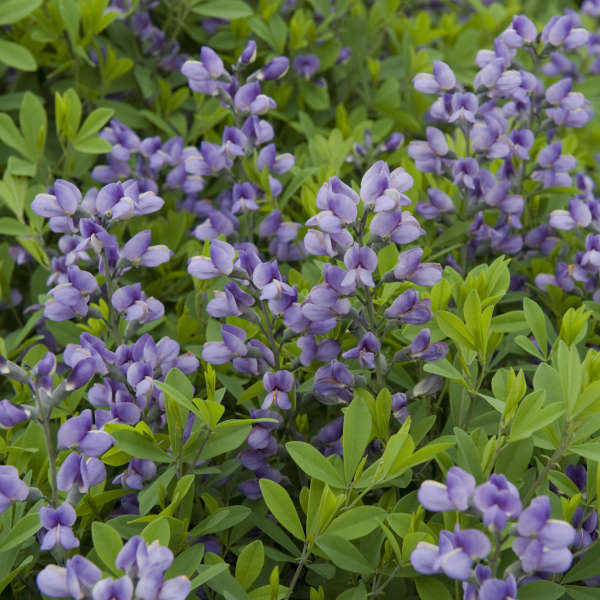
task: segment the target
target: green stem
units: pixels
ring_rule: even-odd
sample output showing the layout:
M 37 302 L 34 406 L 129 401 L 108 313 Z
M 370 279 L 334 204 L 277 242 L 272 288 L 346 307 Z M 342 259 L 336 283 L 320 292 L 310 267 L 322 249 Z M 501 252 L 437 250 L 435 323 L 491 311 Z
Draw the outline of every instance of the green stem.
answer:
M 563 431 L 560 443 L 538 476 L 534 484 L 528 493 L 524 500 L 524 505 L 528 504 L 533 497 L 539 485 L 543 482 L 552 466 L 560 460 L 568 447 L 570 439 L 569 425 L 568 422 Z
M 275 359 L 275 366 L 278 371 L 280 367 L 279 347 L 274 337 L 273 332 L 273 324 L 269 317 L 264 301 L 259 300 L 261 311 L 265 322 L 265 326 L 263 330 L 268 340 Z
M 38 417 L 43 430 L 47 456 L 48 457 L 52 503 L 54 507 L 58 507 L 57 469 L 56 468 L 56 451 L 54 446 L 52 434 L 50 430 L 50 418 L 51 408 L 46 409 L 43 405 L 36 391 L 35 398 L 39 417 Z
M 291 598 L 292 594 L 300 576 L 302 569 L 306 563 L 308 558 L 310 554 L 308 547 L 308 542 L 305 540 L 304 545 L 300 559 L 289 586 L 286 594 L 283 600 L 288 600 Z
M 123 340 L 119 326 L 119 315 L 118 313 L 112 304 L 111 300 L 114 290 L 113 274 L 110 269 L 106 251 L 103 251 L 103 256 L 107 297 L 106 299 L 109 310 L 109 319 L 108 323 L 111 329 L 115 344 L 118 346 L 122 344 Z

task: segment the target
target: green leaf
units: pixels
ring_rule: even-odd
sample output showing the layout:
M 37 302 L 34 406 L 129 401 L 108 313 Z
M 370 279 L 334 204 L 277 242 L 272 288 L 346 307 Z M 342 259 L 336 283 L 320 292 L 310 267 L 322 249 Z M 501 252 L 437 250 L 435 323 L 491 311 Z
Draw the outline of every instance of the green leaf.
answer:
M 191 530 L 190 535 L 198 536 L 217 533 L 231 528 L 245 520 L 250 516 L 251 511 L 248 507 L 234 505 L 225 507 L 218 509 L 199 523 Z
M 280 524 L 288 530 L 293 535 L 300 540 L 304 540 L 304 533 L 302 525 L 295 507 L 287 491 L 280 485 L 273 481 L 264 478 L 259 480 L 260 488 L 265 502 L 270 511 Z
M 514 311 L 510 311 L 493 317 L 491 325 L 491 332 L 506 333 L 512 333 L 527 330 L 528 328 L 528 324 L 524 317 L 522 310 L 516 310 Z
M 420 600 L 452 600 L 452 596 L 446 587 L 439 580 L 429 577 L 416 577 L 415 582 Z
M 157 539 L 161 545 L 168 546 L 170 538 L 170 528 L 169 523 L 166 517 L 159 517 L 151 522 L 142 530 L 141 535 L 149 545 Z
M 60 15 L 72 46 L 76 46 L 78 40 L 80 17 L 79 7 L 76 0 L 57 0 Z
M 519 587 L 518 596 L 519 600 L 556 600 L 564 595 L 565 589 L 559 584 L 549 581 L 535 581 Z
M 3 0 L 0 10 L 0 25 L 4 25 L 14 23 L 27 16 L 41 4 L 42 0 Z
M 235 570 L 235 577 L 240 583 L 245 590 L 249 589 L 259 576 L 264 564 L 264 548 L 261 540 L 256 540 L 245 547 L 240 553 L 237 560 Z
M 379 507 L 365 505 L 356 507 L 346 511 L 336 517 L 326 529 L 326 533 L 332 533 L 349 540 L 355 539 L 367 535 L 377 528 L 380 520 L 383 520 L 386 516 L 386 511 Z
M 564 587 L 564 589 L 568 594 L 568 596 L 574 600 L 600 600 L 600 588 L 593 588 L 585 586 L 579 586 L 569 585 Z
M 168 463 L 173 462 L 173 458 L 158 446 L 156 442 L 149 439 L 136 431 L 125 429 L 111 430 L 111 434 L 115 440 L 115 446 L 119 449 L 137 458 L 141 458 L 158 462 Z
M 35 71 L 37 68 L 37 63 L 34 57 L 28 49 L 23 46 L 16 43 L 0 39 L 0 62 L 22 71 Z
M 112 145 L 106 139 L 99 137 L 92 137 L 82 140 L 74 140 L 73 145 L 74 149 L 81 153 L 90 154 L 102 154 L 110 152 L 112 149 Z
M 219 563 L 209 566 L 201 565 L 198 570 L 198 575 L 191 580 L 191 591 L 202 585 L 208 582 L 228 569 L 228 563 Z
M 45 145 L 47 129 L 47 115 L 42 103 L 38 96 L 28 91 L 26 91 L 20 109 L 19 117 L 20 121 L 20 127 L 29 150 L 29 156 L 35 156 L 38 161 L 42 157 Z
M 439 311 L 435 314 L 438 325 L 444 334 L 455 342 L 470 349 L 475 350 L 474 340 L 470 333 L 461 319 L 455 315 L 447 311 Z
M 33 231 L 27 226 L 20 222 L 15 219 L 7 217 L 2 217 L 0 220 L 0 235 L 15 236 L 34 236 L 35 232 Z
M 441 360 L 433 363 L 426 363 L 423 368 L 427 373 L 436 374 L 461 384 L 461 385 L 466 386 L 464 378 L 458 370 L 445 358 Z
M 34 535 L 38 532 L 41 527 L 38 511 L 34 509 L 34 511 L 24 516 L 0 538 L 0 552 L 6 552 L 18 546 L 26 541 L 34 542 Z
M 335 488 L 345 488 L 345 483 L 341 475 L 335 468 L 316 448 L 307 443 L 298 441 L 294 441 L 286 443 L 286 449 L 296 464 L 308 475 L 324 482 Z
M 458 451 L 458 459 L 457 464 L 472 474 L 478 482 L 482 482 L 484 478 L 480 459 L 481 453 L 473 441 L 472 437 L 460 428 L 455 427 L 454 432 L 457 441 Z
M 575 405 L 580 392 L 583 379 L 583 370 L 576 346 L 568 346 L 561 340 L 558 345 L 557 360 L 558 369 L 560 376 L 563 398 L 566 408 L 567 417 L 572 416 Z
M 521 400 L 514 418 L 511 424 L 510 442 L 515 441 L 530 437 L 534 432 L 539 430 L 553 422 L 564 413 L 564 405 L 560 402 L 554 403 L 544 406 L 545 390 L 539 390 L 530 393 Z
M 115 567 L 115 561 L 118 554 L 123 546 L 121 535 L 113 528 L 109 525 L 99 521 L 95 521 L 92 525 L 92 540 L 97 554 L 109 570 L 118 575 L 120 574 L 120 570 Z
M 364 584 L 361 583 L 359 586 L 348 589 L 337 596 L 336 600 L 368 600 L 367 591 Z
M 566 574 L 563 579 L 563 583 L 570 583 L 582 580 L 591 577 L 598 576 L 598 567 L 600 560 L 600 545 L 596 544 L 593 548 L 585 553 L 572 567 Z
M 545 357 L 547 352 L 547 339 L 546 318 L 543 311 L 537 303 L 526 297 L 523 301 L 523 312 L 526 320 L 541 350 L 541 354 Z
M 17 577 L 33 560 L 33 555 L 30 554 L 29 556 L 25 558 L 17 568 L 11 568 L 10 573 L 0 580 L 0 594 L 11 582 L 11 581 Z
M 349 541 L 338 535 L 326 533 L 320 536 L 316 540 L 316 544 L 319 548 L 337 567 L 346 571 L 367 575 L 373 573 L 374 569 L 367 560 L 355 546 Z
M 344 417 L 342 441 L 344 473 L 346 483 L 351 482 L 354 477 L 357 468 L 363 457 L 364 452 L 371 437 L 372 419 L 370 411 L 366 403 L 360 396 L 356 395 L 347 409 Z M 324 480 L 331 485 L 331 482 Z
M 570 451 L 581 456 L 595 461 L 600 462 L 600 442 L 590 442 L 571 446 L 569 447 L 569 451 Z
M 250 17 L 254 14 L 252 8 L 247 4 L 241 0 L 210 0 L 192 8 L 192 12 L 207 17 L 221 18 L 229 20 L 240 19 Z
M 1 113 L 0 116 L 0 140 L 7 145 L 16 150 L 26 158 L 32 159 L 29 153 L 29 150 L 23 137 L 11 118 L 6 114 Z
M 78 132 L 74 142 L 83 141 L 90 137 L 95 136 L 109 120 L 114 114 L 114 110 L 109 108 L 98 108 L 91 113 L 85 120 Z

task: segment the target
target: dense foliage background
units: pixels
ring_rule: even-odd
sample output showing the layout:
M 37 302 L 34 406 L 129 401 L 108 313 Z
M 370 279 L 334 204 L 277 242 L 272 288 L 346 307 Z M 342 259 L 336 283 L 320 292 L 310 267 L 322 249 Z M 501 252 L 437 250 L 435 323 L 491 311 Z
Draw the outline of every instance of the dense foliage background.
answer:
M 600 598 L 600 551 L 597 510 L 600 499 L 600 198 L 595 197 L 600 155 L 600 2 L 357 0 L 3 0 L 0 4 L 0 165 L 0 592 L 3 598 L 183 599 L 187 598 L 353 600 L 388 597 L 474 600 Z

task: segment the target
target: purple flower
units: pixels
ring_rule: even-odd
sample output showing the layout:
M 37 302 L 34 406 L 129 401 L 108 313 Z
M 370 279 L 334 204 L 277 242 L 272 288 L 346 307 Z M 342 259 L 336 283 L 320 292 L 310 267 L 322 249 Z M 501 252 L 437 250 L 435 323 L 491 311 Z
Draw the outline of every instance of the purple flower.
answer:
M 241 184 L 237 183 L 233 186 L 233 199 L 234 203 L 230 211 L 235 214 L 258 210 L 258 205 L 256 201 L 257 197 L 257 190 L 253 183 L 246 182 Z
M 571 198 L 569 201 L 569 210 L 554 210 L 550 213 L 549 220 L 550 225 L 556 229 L 563 230 L 570 230 L 579 227 L 585 227 L 589 226 L 592 220 L 592 214 L 587 204 L 582 200 L 578 198 Z
M 589 32 L 582 28 L 576 26 L 575 18 L 570 15 L 552 17 L 541 32 L 541 40 L 554 46 L 561 46 L 568 50 L 572 50 L 583 46 L 589 41 Z
M 425 230 L 421 228 L 420 224 L 410 212 L 397 210 L 391 213 L 385 212 L 377 213 L 372 220 L 369 227 L 371 232 L 379 237 L 390 240 L 399 244 L 406 244 L 414 241 L 424 234 Z
M 300 358 L 300 362 L 305 366 L 309 366 L 313 360 L 321 362 L 327 362 L 337 357 L 341 349 L 338 341 L 331 338 L 327 338 L 317 343 L 313 335 L 305 335 L 297 339 L 296 344 L 302 351 Z
M 277 105 L 273 99 L 266 95 L 261 93 L 261 86 L 256 80 L 245 84 L 239 88 L 234 97 L 234 102 L 236 109 L 242 112 L 248 112 L 252 115 L 265 115 L 270 109 L 275 109 Z
M 104 481 L 106 477 L 106 470 L 104 464 L 97 458 L 86 458 L 73 451 L 63 462 L 57 474 L 57 486 L 60 491 L 69 491 L 73 486 L 77 486 L 78 490 L 83 494 L 86 494 L 90 488 Z
M 254 298 L 249 294 L 243 291 L 234 281 L 230 281 L 224 287 L 224 291 L 215 290 L 213 299 L 208 302 L 206 309 L 209 314 L 216 318 L 220 318 L 228 316 L 240 316 L 247 307 L 252 306 L 255 302 Z
M 456 84 L 456 78 L 451 68 L 445 62 L 435 60 L 433 64 L 433 74 L 418 73 L 413 79 L 413 84 L 416 90 L 426 94 L 438 94 L 443 91 L 449 91 L 455 88 Z
M 133 583 L 127 575 L 118 579 L 106 578 L 101 580 L 94 586 L 92 594 L 93 600 L 131 600 L 133 595 Z
M 210 47 L 202 46 L 200 53 L 200 61 L 189 60 L 185 62 L 181 68 L 183 75 L 187 77 L 190 88 L 194 91 L 202 94 L 216 96 L 219 92 L 219 88 L 225 90 L 226 82 L 219 80 L 227 76 L 223 63 L 219 56 Z
M 404 169 L 400 167 L 391 172 L 388 165 L 383 161 L 376 161 L 367 171 L 362 178 L 360 195 L 366 206 L 373 207 L 375 212 L 388 211 L 393 211 L 400 207 L 409 205 L 411 201 L 403 192 L 409 190 L 413 184 L 413 179 Z
M 71 528 L 76 519 L 76 514 L 74 509 L 69 503 L 65 502 L 59 508 L 55 509 L 49 506 L 41 506 L 39 510 L 40 520 L 41 525 L 47 530 L 44 535 L 40 549 L 43 550 L 50 550 L 56 546 L 62 546 L 64 549 L 69 550 L 79 546 L 79 542 L 73 533 Z
M 235 251 L 233 247 L 227 243 L 217 240 L 212 240 L 210 248 L 210 257 L 200 256 L 196 256 L 189 259 L 188 264 L 188 273 L 199 279 L 210 279 L 224 275 L 229 275 L 233 270 L 233 262 L 235 255 Z
M 259 263 L 254 269 L 252 275 L 252 281 L 255 287 L 261 291 L 260 299 L 268 301 L 269 308 L 273 314 L 279 314 L 285 311 L 291 304 L 297 300 L 297 289 L 282 281 L 282 278 L 278 268 L 277 261 Z
M 417 335 L 411 343 L 409 348 L 409 352 L 412 358 L 418 358 L 422 360 L 434 362 L 440 360 L 446 356 L 448 352 L 448 348 L 446 344 L 442 342 L 430 343 L 430 330 L 427 328 L 423 328 Z
M 59 446 L 71 448 L 77 445 L 84 454 L 95 457 L 101 456 L 105 452 L 113 445 L 114 441 L 111 435 L 103 431 L 94 428 L 92 421 L 92 411 L 86 408 L 79 416 L 71 417 L 59 428 L 57 436 Z
M 440 130 L 434 127 L 427 127 L 426 132 L 426 141 L 411 141 L 408 146 L 408 153 L 415 162 L 416 168 L 420 171 L 441 174 L 443 170 L 443 165 L 442 158 L 448 153 L 449 149 L 445 136 Z
M 505 527 L 509 518 L 515 518 L 520 514 L 522 507 L 518 490 L 513 484 L 508 481 L 504 475 L 499 475 L 493 474 L 488 482 L 478 486 L 475 490 L 473 498 L 473 503 L 476 508 L 483 513 L 483 521 L 486 526 L 495 528 L 502 531 Z
M 456 510 L 463 511 L 467 510 L 470 499 L 475 489 L 475 480 L 473 476 L 458 467 L 451 467 L 448 471 L 446 477 L 446 486 L 433 480 L 428 480 L 422 483 L 418 493 L 419 502 L 428 510 L 435 512 L 450 510 Z
M 289 69 L 289 58 L 282 56 L 273 58 L 273 59 L 257 73 L 256 78 L 261 81 L 264 80 L 274 80 L 283 77 Z
M 239 62 L 243 64 L 250 64 L 254 62 L 256 58 L 257 50 L 257 46 L 255 40 L 250 40 L 247 44 L 239 58 Z
M 29 409 L 21 407 L 20 405 L 16 405 L 7 400 L 0 400 L 0 427 L 5 428 L 9 428 L 14 426 L 21 422 L 26 420 L 31 416 L 31 412 Z
M 91 589 L 103 577 L 99 568 L 89 560 L 79 555 L 75 555 L 67 560 L 64 568 L 57 565 L 47 565 L 36 577 L 37 586 L 42 593 L 53 598 L 63 598 L 68 597 L 77 600 L 86 597 Z
M 410 289 L 399 295 L 385 312 L 386 317 L 394 319 L 400 319 L 404 322 L 409 324 L 418 325 L 427 323 L 433 316 L 430 308 L 431 304 L 431 299 L 426 299 L 419 301 L 419 295 L 416 290 Z
M 453 168 L 453 180 L 456 185 L 463 186 L 470 190 L 475 190 L 475 179 L 479 172 L 479 166 L 476 160 L 472 158 L 467 158 L 465 159 L 460 159 L 455 162 Z
M 173 253 L 166 245 L 160 245 L 150 246 L 150 242 L 151 234 L 150 230 L 145 230 L 137 234 L 126 243 L 120 251 L 120 256 L 135 265 L 154 267 L 169 261 Z
M 45 305 L 44 315 L 51 320 L 58 321 L 62 321 L 70 319 L 76 316 L 86 316 L 88 311 L 88 296 L 96 290 L 98 286 L 96 279 L 92 274 L 82 270 L 74 265 L 67 266 L 67 282 L 60 284 L 49 291 L 49 297 Z
M 538 571 L 553 573 L 560 573 L 568 570 L 572 562 L 572 555 L 568 548 L 573 542 L 575 538 L 575 530 L 570 524 L 564 521 L 550 519 L 550 502 L 548 496 L 541 496 L 533 499 L 528 508 L 522 511 L 518 520 L 517 527 L 519 535 L 513 542 L 513 549 L 520 559 L 523 570 L 527 572 Z
M 537 37 L 537 30 L 535 24 L 525 15 L 514 15 L 511 26 L 502 34 L 502 42 L 512 48 L 518 48 L 528 43 L 533 43 Z
M 6 465 L 0 465 L 0 514 L 7 510 L 15 501 L 23 501 L 27 499 L 29 492 L 29 488 L 24 482 L 19 479 L 18 471 L 14 466 Z
M 354 378 L 346 366 L 342 363 L 336 360 L 332 360 L 329 364 L 321 367 L 316 371 L 314 381 L 314 392 L 319 395 L 324 397 L 323 400 L 326 403 L 336 403 L 340 400 L 343 402 L 349 402 L 352 398 L 352 389 L 354 382 Z
M 295 71 L 305 79 L 308 80 L 320 69 L 320 60 L 315 54 L 308 54 L 306 55 L 298 55 L 294 58 L 292 66 Z
M 470 92 L 464 93 L 457 92 L 452 95 L 451 102 L 451 112 L 447 122 L 453 123 L 457 121 L 475 123 L 475 115 L 478 110 L 478 101 L 476 95 Z
M 36 195 L 30 206 L 34 212 L 40 216 L 52 219 L 55 218 L 71 217 L 75 214 L 82 200 L 82 196 L 80 191 L 74 184 L 62 179 L 58 179 L 54 182 L 53 189 L 54 194 L 43 193 Z
M 348 271 L 342 282 L 343 286 L 353 287 L 363 285 L 369 287 L 376 286 L 371 275 L 377 266 L 377 256 L 373 250 L 367 246 L 361 247 L 356 243 L 347 250 L 344 256 L 344 263 Z
M 134 458 L 128 464 L 126 470 L 113 479 L 112 483 L 126 488 L 138 490 L 143 490 L 143 482 L 153 479 L 156 475 L 157 469 L 155 464 L 151 460 Z
M 164 314 L 164 307 L 162 303 L 153 297 L 147 298 L 141 287 L 141 283 L 138 283 L 122 287 L 116 290 L 111 297 L 111 303 L 115 309 L 122 313 L 127 321 L 138 321 L 143 324 L 161 318 Z
M 455 207 L 453 201 L 447 194 L 436 188 L 428 188 L 427 193 L 429 200 L 417 203 L 415 210 L 420 216 L 426 219 L 438 219 L 442 213 L 451 212 L 455 212 Z
M 397 264 L 393 272 L 396 279 L 401 280 L 406 279 L 419 285 L 429 286 L 433 286 L 441 279 L 442 273 L 441 265 L 437 263 L 420 263 L 424 251 L 420 248 L 413 248 L 400 253 Z
M 292 374 L 286 370 L 274 372 L 267 372 L 263 377 L 263 384 L 266 391 L 268 392 L 262 404 L 262 409 L 267 409 L 273 404 L 283 410 L 289 410 L 291 406 L 288 396 L 288 392 L 290 392 L 294 384 L 294 379 Z
M 375 369 L 375 356 L 380 352 L 381 344 L 377 338 L 372 332 L 367 332 L 361 339 L 358 345 L 342 354 L 343 358 L 348 359 L 359 359 L 359 363 L 362 368 L 366 368 Z
M 459 530 L 458 526 L 453 533 L 443 529 L 440 534 L 439 547 L 426 542 L 419 542 L 411 555 L 411 564 L 416 571 L 423 574 L 433 574 L 442 572 L 451 579 L 466 580 L 471 576 L 473 559 L 478 558 L 484 558 L 490 553 L 491 549 L 490 541 L 484 533 L 474 529 Z
M 221 329 L 223 340 L 222 342 L 206 342 L 203 347 L 202 352 L 202 359 L 212 364 L 223 364 L 231 361 L 236 357 L 243 357 L 248 353 L 248 349 L 244 343 L 246 339 L 246 331 L 232 325 L 223 325 Z
M 505 580 L 490 578 L 486 579 L 481 586 L 479 593 L 479 600 L 512 600 L 517 598 L 517 584 L 515 578 L 511 573 Z
M 568 465 L 565 470 L 565 474 L 569 477 L 581 492 L 585 492 L 587 487 L 587 471 L 584 465 L 578 464 L 574 465 Z
M 407 395 L 401 392 L 398 392 L 392 396 L 392 403 L 391 408 L 393 416 L 402 424 L 410 417 L 407 406 L 408 400 Z

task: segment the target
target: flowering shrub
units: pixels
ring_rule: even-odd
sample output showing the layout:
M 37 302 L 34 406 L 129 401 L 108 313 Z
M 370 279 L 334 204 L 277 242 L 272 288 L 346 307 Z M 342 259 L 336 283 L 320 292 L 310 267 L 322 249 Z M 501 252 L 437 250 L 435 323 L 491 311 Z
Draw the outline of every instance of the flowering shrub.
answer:
M 0 588 L 2 598 L 62 598 L 102 600 L 266 599 L 355 600 L 396 597 L 432 600 L 587 599 L 599 596 L 598 512 L 600 472 L 600 200 L 594 196 L 599 174 L 600 2 L 475 2 L 173 0 L 8 0 L 1 4 L 0 192 Z

